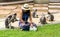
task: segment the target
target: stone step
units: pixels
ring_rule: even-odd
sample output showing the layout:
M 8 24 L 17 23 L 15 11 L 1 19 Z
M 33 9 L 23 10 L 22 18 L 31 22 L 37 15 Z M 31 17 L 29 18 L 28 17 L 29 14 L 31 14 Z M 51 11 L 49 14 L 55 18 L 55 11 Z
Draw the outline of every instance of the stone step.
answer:
M 34 7 L 34 9 L 43 10 L 48 10 L 48 7 Z
M 48 7 L 48 4 L 34 4 L 34 7 Z
M 50 3 L 48 4 L 55 5 L 60 5 L 60 3 Z
M 50 6 L 50 5 L 47 7 L 52 8 L 60 8 L 60 6 Z

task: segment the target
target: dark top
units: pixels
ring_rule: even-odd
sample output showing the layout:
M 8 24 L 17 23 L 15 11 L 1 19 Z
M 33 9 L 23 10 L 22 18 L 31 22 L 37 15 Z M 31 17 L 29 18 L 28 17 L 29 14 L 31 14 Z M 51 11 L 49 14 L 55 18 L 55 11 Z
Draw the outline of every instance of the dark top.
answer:
M 23 21 L 27 22 L 29 17 L 30 17 L 30 10 L 22 10 L 22 17 Z

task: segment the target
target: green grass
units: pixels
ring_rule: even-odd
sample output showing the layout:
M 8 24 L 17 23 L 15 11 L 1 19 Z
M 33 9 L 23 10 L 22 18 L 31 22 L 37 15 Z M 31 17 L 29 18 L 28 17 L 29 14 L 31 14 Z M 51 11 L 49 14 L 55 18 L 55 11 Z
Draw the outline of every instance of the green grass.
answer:
M 48 25 L 41 26 L 43 27 L 38 27 L 38 31 L 22 31 L 18 29 L 14 29 L 13 31 L 13 29 L 5 30 L 0 30 L 0 37 L 60 37 L 60 24 L 50 25 L 46 24 Z

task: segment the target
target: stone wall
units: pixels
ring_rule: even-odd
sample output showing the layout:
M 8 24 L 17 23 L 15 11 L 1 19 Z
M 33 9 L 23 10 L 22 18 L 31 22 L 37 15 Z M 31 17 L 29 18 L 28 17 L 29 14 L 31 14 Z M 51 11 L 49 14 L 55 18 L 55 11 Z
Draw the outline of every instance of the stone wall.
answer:
M 48 3 L 52 2 L 55 3 L 53 2 L 57 3 L 55 2 L 59 3 L 60 1 L 60 0 L 34 0 L 34 3 L 44 4 L 48 4 Z

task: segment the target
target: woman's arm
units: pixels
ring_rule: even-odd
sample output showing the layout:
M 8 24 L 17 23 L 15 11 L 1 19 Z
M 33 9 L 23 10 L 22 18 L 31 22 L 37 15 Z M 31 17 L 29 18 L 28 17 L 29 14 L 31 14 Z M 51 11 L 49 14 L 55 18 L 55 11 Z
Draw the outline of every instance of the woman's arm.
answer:
M 30 11 L 30 25 L 33 26 L 32 23 L 32 15 Z
M 20 20 L 23 24 L 24 22 L 22 18 L 22 9 L 20 12 Z

